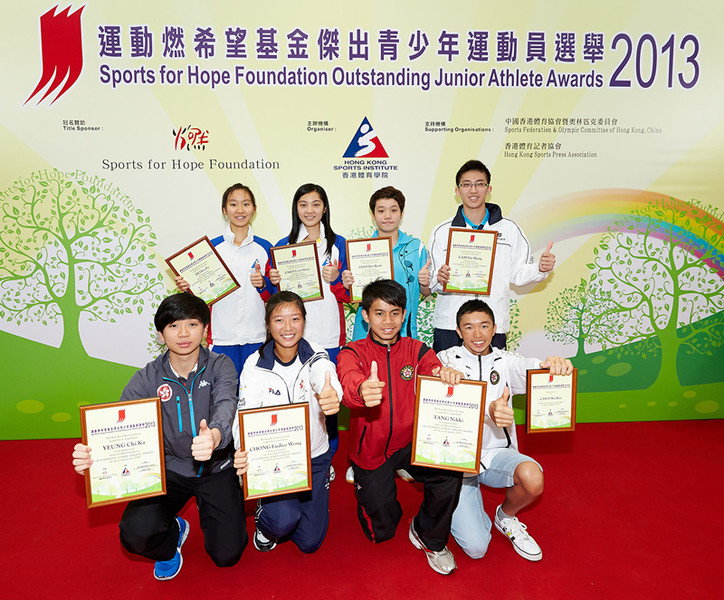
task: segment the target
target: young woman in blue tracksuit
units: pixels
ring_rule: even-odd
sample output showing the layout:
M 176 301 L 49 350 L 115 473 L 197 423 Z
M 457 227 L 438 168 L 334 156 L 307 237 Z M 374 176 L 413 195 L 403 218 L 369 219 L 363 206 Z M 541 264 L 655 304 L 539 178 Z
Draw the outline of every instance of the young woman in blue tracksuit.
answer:
M 308 183 L 299 187 L 295 193 L 292 205 L 292 225 L 289 235 L 280 240 L 277 246 L 312 241 L 316 243 L 320 270 L 322 277 L 323 299 L 306 303 L 307 315 L 306 339 L 324 347 L 334 363 L 340 348 L 346 342 L 343 302 L 349 302 L 349 293 L 342 283 L 341 273 L 347 269 L 345 237 L 335 234 L 330 223 L 330 212 L 328 196 L 323 187 L 312 183 Z M 326 419 L 333 452 L 338 448 L 337 417 Z M 277 287 L 282 279 L 278 270 L 272 268 L 269 275 L 271 283 Z
M 327 436 L 324 416 L 338 413 L 342 392 L 335 368 L 323 348 L 303 338 L 305 327 L 305 305 L 296 293 L 283 291 L 272 296 L 266 306 L 266 322 L 269 340 L 245 362 L 240 379 L 240 409 L 245 409 L 305 402 L 309 403 L 309 424 L 312 472 L 312 490 L 261 499 L 256 512 L 256 529 L 253 540 L 256 548 L 264 552 L 272 550 L 280 540 L 290 539 L 305 553 L 315 552 L 320 546 L 326 534 L 329 520 L 329 470 L 333 454 Z M 254 465 L 254 452 L 236 450 L 234 457 L 234 465 L 240 475 Z M 237 449 L 240 445 L 238 422 L 233 429 Z
M 259 348 L 265 339 L 264 316 L 264 303 L 274 291 L 268 279 L 271 264 L 269 250 L 271 244 L 266 240 L 255 235 L 251 223 L 257 209 L 254 194 L 248 186 L 236 182 L 222 194 L 222 213 L 227 222 L 227 226 L 223 234 L 211 240 L 217 251 L 240 284 L 240 288 L 218 301 L 211 308 L 211 325 L 209 330 L 208 343 L 215 352 L 227 355 L 231 358 L 239 374 L 246 358 Z M 181 277 L 176 277 L 176 285 L 182 291 L 189 291 L 189 284 Z

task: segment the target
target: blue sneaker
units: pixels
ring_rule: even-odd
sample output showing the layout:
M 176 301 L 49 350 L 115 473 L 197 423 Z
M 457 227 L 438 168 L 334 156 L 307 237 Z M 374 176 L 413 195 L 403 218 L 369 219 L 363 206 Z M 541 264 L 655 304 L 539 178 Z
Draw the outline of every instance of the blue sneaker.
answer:
M 166 561 L 156 561 L 154 568 L 154 577 L 158 580 L 168 580 L 173 578 L 180 572 L 183 562 L 181 549 L 188 536 L 190 527 L 188 522 L 184 518 L 176 517 L 179 528 L 179 535 L 177 549 L 175 556 L 171 559 Z

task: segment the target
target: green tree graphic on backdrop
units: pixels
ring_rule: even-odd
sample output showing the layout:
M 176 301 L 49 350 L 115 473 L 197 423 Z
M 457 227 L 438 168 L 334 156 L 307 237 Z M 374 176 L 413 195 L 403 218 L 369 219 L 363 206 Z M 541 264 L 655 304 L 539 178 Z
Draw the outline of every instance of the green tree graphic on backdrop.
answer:
M 588 338 L 599 342 L 604 347 L 619 347 L 622 353 L 628 351 L 626 345 L 639 341 L 643 341 L 643 352 L 651 352 L 661 356 L 661 366 L 655 386 L 679 385 L 675 358 L 682 345 L 691 353 L 711 354 L 712 349 L 721 345 L 724 331 L 724 322 L 720 319 L 710 320 L 706 326 L 681 328 L 716 314 L 724 308 L 724 281 L 709 261 L 720 262 L 724 248 L 721 212 L 711 206 L 703 207 L 697 201 L 687 202 L 671 198 L 652 201 L 610 228 L 594 251 L 594 261 L 587 266 L 592 270 L 588 293 L 606 301 L 594 321 Z
M 585 343 L 601 342 L 597 336 L 598 320 L 602 314 L 611 307 L 607 298 L 608 294 L 599 294 L 598 290 L 590 288 L 589 283 L 582 277 L 578 284 L 562 290 L 555 299 L 550 302 L 546 310 L 546 321 L 544 327 L 548 338 L 552 340 L 567 343 L 575 343 L 577 348 L 575 358 L 581 358 L 585 353 Z
M 148 217 L 134 207 L 128 198 L 99 177 L 87 182 L 85 174 L 78 172 L 77 177 L 68 177 L 55 170 L 51 172 L 37 172 L 14 183 L 0 198 L 0 319 L 20 324 L 33 321 L 47 325 L 63 321 L 62 351 L 84 352 L 77 325 L 82 314 L 90 319 L 114 322 L 118 316 L 142 311 L 145 303 L 156 305 L 163 287 L 162 276 L 153 260 L 155 240 Z

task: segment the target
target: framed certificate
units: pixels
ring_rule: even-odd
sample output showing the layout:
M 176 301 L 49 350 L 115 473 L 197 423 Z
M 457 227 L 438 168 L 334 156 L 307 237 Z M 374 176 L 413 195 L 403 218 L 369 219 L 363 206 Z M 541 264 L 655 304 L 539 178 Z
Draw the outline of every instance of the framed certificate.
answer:
M 210 305 L 236 290 L 240 285 L 223 261 L 207 237 L 205 236 L 165 260 L 175 275 L 183 277 L 189 284 L 191 292 L 202 299 Z
M 558 431 L 575 431 L 577 369 L 574 368 L 571 375 L 551 375 L 548 369 L 527 370 L 527 422 L 526 429 L 528 433 Z
M 437 377 L 419 376 L 417 380 L 417 391 L 412 448 L 412 464 L 462 472 L 478 473 L 481 451 L 486 383 L 477 381 L 461 381 L 457 386 L 447 386 Z
M 350 288 L 350 294 L 351 302 L 362 302 L 362 292 L 367 284 L 378 279 L 394 279 L 391 237 L 376 237 L 351 240 L 346 240 L 346 251 L 348 267 L 354 276 L 355 282 Z
M 310 490 L 312 485 L 310 443 L 308 424 L 309 414 L 309 407 L 307 403 L 294 404 L 239 411 L 241 449 L 249 451 L 247 472 L 243 477 L 244 496 L 246 500 Z
M 443 287 L 444 292 L 471 294 L 490 295 L 495 254 L 497 242 L 497 231 L 476 230 L 468 228 L 451 228 L 449 232 L 446 263 L 450 268 L 450 276 L 448 281 Z
M 274 267 L 280 272 L 281 278 L 279 288 L 297 293 L 305 302 L 323 299 L 322 281 L 319 266 L 316 242 L 306 242 L 298 244 L 272 247 L 270 251 Z
M 80 406 L 81 434 L 83 443 L 91 448 L 93 463 L 85 472 L 87 507 L 93 507 L 166 494 L 165 466 L 163 448 L 163 435 L 161 423 L 160 398 L 150 398 L 84 406 Z

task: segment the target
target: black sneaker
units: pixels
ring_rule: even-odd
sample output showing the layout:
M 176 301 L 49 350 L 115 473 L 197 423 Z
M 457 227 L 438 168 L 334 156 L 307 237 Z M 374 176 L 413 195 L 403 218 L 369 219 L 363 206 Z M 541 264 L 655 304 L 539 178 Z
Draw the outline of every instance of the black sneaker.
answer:
M 271 540 L 266 538 L 257 526 L 253 538 L 253 544 L 256 549 L 261 552 L 269 552 L 275 548 L 277 544 L 276 540 Z

